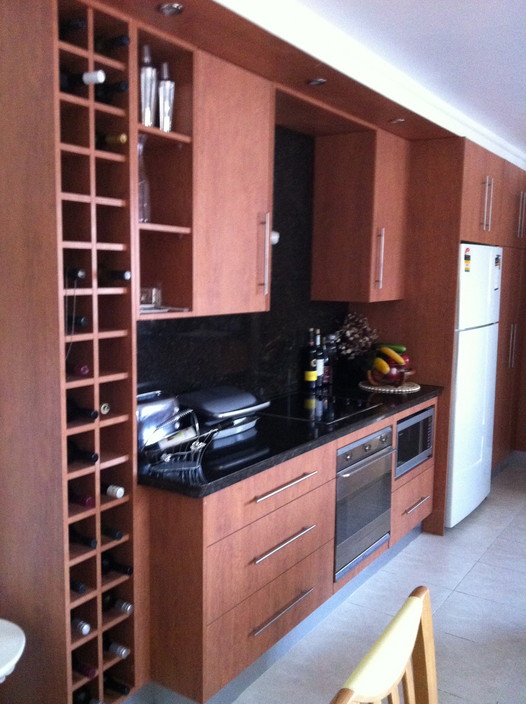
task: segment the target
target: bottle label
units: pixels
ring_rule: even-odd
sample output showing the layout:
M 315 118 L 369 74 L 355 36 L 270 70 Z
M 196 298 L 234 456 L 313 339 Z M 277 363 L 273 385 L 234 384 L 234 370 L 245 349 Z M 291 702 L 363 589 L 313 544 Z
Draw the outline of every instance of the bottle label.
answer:
M 317 372 L 318 371 L 315 370 L 311 371 L 305 371 L 304 374 L 304 380 L 307 382 L 316 382 L 317 376 Z

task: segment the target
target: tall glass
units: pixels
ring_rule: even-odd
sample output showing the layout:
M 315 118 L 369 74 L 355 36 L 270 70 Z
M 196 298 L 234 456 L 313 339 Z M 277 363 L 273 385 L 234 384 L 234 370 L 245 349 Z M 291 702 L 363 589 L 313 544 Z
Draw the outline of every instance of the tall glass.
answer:
M 145 134 L 140 134 L 138 140 L 138 206 L 139 222 L 146 223 L 151 221 L 150 185 L 146 172 L 144 161 L 144 147 L 147 137 Z

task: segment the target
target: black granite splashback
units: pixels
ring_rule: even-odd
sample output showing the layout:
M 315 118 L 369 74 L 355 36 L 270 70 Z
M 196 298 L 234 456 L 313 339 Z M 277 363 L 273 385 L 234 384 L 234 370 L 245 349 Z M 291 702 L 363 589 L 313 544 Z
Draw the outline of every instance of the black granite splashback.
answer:
M 308 327 L 319 327 L 323 333 L 335 331 L 346 316 L 347 303 L 310 302 L 311 235 L 312 229 L 313 141 L 310 137 L 278 127 L 276 131 L 273 228 L 280 233 L 280 242 L 272 248 L 271 310 L 266 313 L 204 317 L 180 320 L 140 322 L 138 326 L 138 373 L 139 389 L 164 388 L 174 393 L 221 384 L 233 384 L 265 397 L 296 390 L 299 383 L 299 351 L 306 338 Z

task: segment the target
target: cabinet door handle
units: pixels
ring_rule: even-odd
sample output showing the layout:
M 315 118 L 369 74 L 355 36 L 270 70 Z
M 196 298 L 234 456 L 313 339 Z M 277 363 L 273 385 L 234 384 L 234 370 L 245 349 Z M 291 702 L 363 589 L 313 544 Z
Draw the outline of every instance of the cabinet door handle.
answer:
M 483 212 L 483 216 L 481 225 L 483 231 L 487 231 L 487 216 L 488 206 L 489 184 L 489 176 L 486 176 L 483 183 L 484 189 L 484 197 Z
M 524 238 L 524 222 L 526 207 L 525 209 L 526 203 L 526 192 L 521 191 L 519 195 L 519 213 L 518 217 L 517 238 Z
M 270 261 L 270 238 L 271 234 L 270 227 L 270 212 L 267 211 L 265 214 L 265 231 L 264 254 L 264 296 L 268 295 L 269 291 Z
M 254 564 L 258 565 L 268 558 L 275 554 L 284 548 L 297 540 L 316 528 L 316 523 L 310 526 L 301 530 L 297 533 L 287 539 L 273 548 L 269 551 L 258 557 L 253 560 Z
M 489 205 L 488 209 L 487 230 L 488 232 L 491 231 L 492 219 L 493 195 L 494 191 L 494 177 L 488 178 L 489 184 Z
M 383 284 L 384 256 L 385 244 L 385 228 L 380 228 L 377 236 L 379 241 L 378 248 L 379 246 L 378 267 L 378 276 L 376 280 L 377 288 L 382 290 Z
M 432 497 L 429 495 L 425 497 L 422 497 L 412 506 L 404 511 L 403 513 L 407 515 L 411 514 L 413 512 Z
M 311 594 L 314 590 L 314 588 L 311 588 L 305 591 L 304 591 L 284 608 L 259 627 L 253 630 L 251 634 L 253 636 L 258 636 L 269 627 L 283 616 L 295 606 Z
M 259 503 L 272 497 L 296 485 L 317 474 L 319 472 L 316 470 L 309 473 L 307 473 L 276 489 L 268 493 L 261 496 L 255 497 L 255 503 Z

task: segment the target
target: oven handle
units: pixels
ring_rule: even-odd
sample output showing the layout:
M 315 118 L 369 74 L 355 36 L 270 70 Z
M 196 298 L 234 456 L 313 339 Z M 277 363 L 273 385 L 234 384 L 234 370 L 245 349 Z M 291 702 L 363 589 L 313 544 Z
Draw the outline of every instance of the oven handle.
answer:
M 340 478 L 347 478 L 359 471 L 369 464 L 375 462 L 395 453 L 395 449 L 391 447 L 387 447 L 380 451 L 361 460 L 355 464 L 349 465 L 338 472 L 336 476 Z

